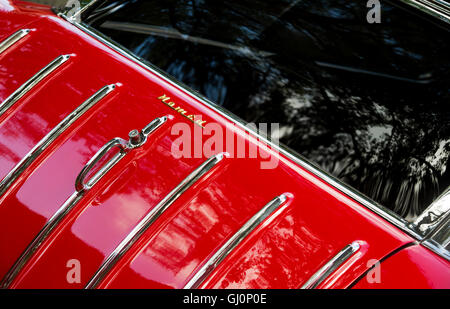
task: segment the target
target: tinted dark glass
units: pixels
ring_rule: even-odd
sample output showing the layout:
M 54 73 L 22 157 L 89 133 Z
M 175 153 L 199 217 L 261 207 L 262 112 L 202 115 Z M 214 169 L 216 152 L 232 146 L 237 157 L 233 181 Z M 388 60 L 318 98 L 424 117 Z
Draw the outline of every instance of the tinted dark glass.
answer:
M 449 185 L 450 117 L 450 51 L 448 26 L 426 18 L 413 9 L 395 6 L 386 1 L 381 2 L 381 24 L 369 24 L 366 19 L 367 12 L 366 1 L 333 0 L 277 1 L 268 0 L 212 1 L 155 1 L 109 1 L 90 15 L 86 21 L 111 38 L 247 121 L 256 123 L 279 122 L 282 134 L 280 141 L 348 184 L 407 219 L 412 219 L 425 209 Z

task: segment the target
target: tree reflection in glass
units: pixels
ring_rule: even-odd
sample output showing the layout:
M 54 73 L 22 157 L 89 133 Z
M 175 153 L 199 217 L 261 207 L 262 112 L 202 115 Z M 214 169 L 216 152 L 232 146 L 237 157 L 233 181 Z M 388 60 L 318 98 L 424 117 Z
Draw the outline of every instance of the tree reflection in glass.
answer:
M 351 186 L 409 220 L 417 216 L 450 184 L 449 165 L 450 137 L 450 77 L 450 36 L 447 30 L 406 10 L 392 5 L 387 0 L 382 3 L 382 24 L 368 24 L 366 20 L 367 9 L 364 1 L 351 2 L 343 0 L 267 1 L 161 1 L 113 1 L 97 10 L 86 21 L 142 58 L 146 59 L 212 100 L 249 122 L 280 122 L 280 141 Z

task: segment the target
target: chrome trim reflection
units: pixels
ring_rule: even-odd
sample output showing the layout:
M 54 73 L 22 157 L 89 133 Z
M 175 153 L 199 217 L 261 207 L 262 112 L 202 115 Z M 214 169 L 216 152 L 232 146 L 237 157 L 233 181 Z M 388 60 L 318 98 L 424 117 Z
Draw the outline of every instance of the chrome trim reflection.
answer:
M 9 48 L 15 44 L 30 33 L 31 31 L 31 29 L 21 29 L 10 36 L 0 43 L 0 54 L 1 54 Z
M 428 207 L 411 225 L 414 229 L 425 238 L 420 242 L 424 246 L 450 261 L 450 187 L 445 190 L 446 191 Z
M 429 238 L 424 240 L 421 244 L 422 245 L 438 254 L 450 262 L 450 215 L 447 216 L 442 225 L 438 228 L 436 230 Z
M 85 0 L 83 3 L 80 3 L 80 9 L 73 14 L 73 15 L 69 17 L 74 21 L 81 20 L 81 17 L 83 13 L 87 11 L 91 7 L 99 1 L 97 0 L 92 0 L 88 3 L 87 4 Z M 72 11 L 72 8 L 67 8 L 69 9 L 63 9 L 63 11 L 64 13 Z
M 13 105 L 26 94 L 34 87 L 45 78 L 53 72 L 69 59 L 70 59 L 71 55 L 61 55 L 55 59 L 33 76 L 15 91 L 4 101 L 0 105 L 0 117 Z
M 425 211 L 424 215 L 417 219 L 421 219 L 415 227 L 421 232 L 423 232 L 425 237 L 421 244 L 431 250 L 440 255 L 444 258 L 450 261 L 450 209 L 449 211 L 450 203 L 450 188 L 448 188 L 446 192 Z
M 96 183 L 133 148 L 128 147 L 129 143 L 121 138 L 114 138 L 103 146 L 89 161 L 78 175 L 75 185 L 76 190 L 47 222 L 38 234 L 28 246 L 5 276 L 0 284 L 0 288 L 8 288 L 16 277 L 40 246 L 62 220 L 77 204 Z M 94 166 L 113 148 L 118 148 L 120 151 L 113 156 L 85 183 L 85 179 Z M 167 117 L 162 117 L 154 120 L 142 131 L 146 136 L 146 141 L 148 136 L 162 125 L 167 119 Z M 151 130 L 148 129 L 150 126 Z
M 79 106 L 65 118 L 43 138 L 39 141 L 23 159 L 18 163 L 16 165 L 0 183 L 0 197 L 6 192 L 21 175 L 56 139 L 58 137 L 71 125 L 87 111 L 117 87 L 113 84 L 105 86 Z
M 117 263 L 118 261 L 159 217 L 186 191 L 193 185 L 203 176 L 224 159 L 227 154 L 225 153 L 221 153 L 211 157 L 203 163 L 189 175 L 166 196 L 153 208 L 149 212 L 133 229 L 121 242 L 105 260 L 88 283 L 85 288 L 90 289 L 96 288 Z
M 450 213 L 450 187 L 448 187 L 422 214 L 412 223 L 413 227 L 420 233 L 424 236 L 428 234 L 441 222 L 442 222 L 446 215 Z
M 358 251 L 359 251 L 360 247 L 358 242 L 354 241 L 354 242 L 348 245 L 343 249 L 328 262 L 315 273 L 300 289 L 314 289 L 327 279 L 329 275 L 339 268 L 339 267 Z
M 193 276 L 184 287 L 184 289 L 197 289 L 205 280 L 230 253 L 264 220 L 272 214 L 282 205 L 287 201 L 287 197 L 284 193 L 272 200 L 267 204 L 257 213 L 251 218 L 219 249 L 215 253 Z
M 148 62 L 134 55 L 123 47 L 112 41 L 88 26 L 72 21 L 60 13 L 60 16 L 70 22 L 76 27 L 120 54 L 156 75 L 173 86 L 184 91 L 194 98 L 237 125 L 241 129 L 252 135 L 268 145 L 276 151 L 282 154 L 294 162 L 344 194 L 358 202 L 371 211 L 389 222 L 416 239 L 421 240 L 422 236 L 410 227 L 407 221 L 391 210 L 380 205 L 354 189 L 350 187 L 318 167 L 291 149 L 271 142 L 270 140 L 258 133 L 250 127 L 247 127 L 245 122 L 235 115 L 219 106 L 189 87 L 183 84 Z
M 417 9 L 425 13 L 441 20 L 447 23 L 450 23 L 450 3 L 444 0 L 400 0 L 400 1 Z

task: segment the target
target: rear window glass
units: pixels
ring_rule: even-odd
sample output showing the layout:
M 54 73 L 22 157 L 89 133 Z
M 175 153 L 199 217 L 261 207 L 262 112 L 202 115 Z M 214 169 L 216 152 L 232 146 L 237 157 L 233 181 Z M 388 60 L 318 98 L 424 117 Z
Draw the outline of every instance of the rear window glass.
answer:
M 394 6 L 387 1 L 381 3 L 381 23 L 368 23 L 366 2 L 342 0 L 268 1 L 189 1 L 147 0 L 143 1 L 109 1 L 94 12 L 84 21 L 112 39 L 248 122 L 259 123 L 280 123 L 280 142 L 302 155 L 323 169 L 382 205 L 391 209 L 408 220 L 413 219 L 450 185 L 449 157 L 450 145 L 450 38 L 448 26 L 426 19 L 412 8 Z

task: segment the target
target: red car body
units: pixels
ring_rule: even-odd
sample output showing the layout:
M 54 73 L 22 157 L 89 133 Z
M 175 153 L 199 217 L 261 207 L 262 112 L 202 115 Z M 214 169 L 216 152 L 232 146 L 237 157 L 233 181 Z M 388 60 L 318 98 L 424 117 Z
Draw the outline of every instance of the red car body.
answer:
M 170 150 L 177 137 L 171 130 L 175 123 L 185 123 L 193 129 L 200 127 L 160 100 L 164 95 L 193 115 L 202 115 L 202 121 L 219 124 L 224 131 L 232 130 L 238 140 L 246 145 L 265 148 L 266 142 L 247 132 L 219 110 L 157 72 L 137 63 L 53 12 L 48 7 L 19 1 L 0 0 L 0 43 L 21 29 L 31 29 L 29 34 L 0 54 L 0 103 L 32 76 L 60 55 L 70 55 L 69 59 L 47 76 L 0 116 L 0 180 L 4 178 L 45 136 L 82 103 L 105 85 L 117 85 L 114 89 L 77 119 L 48 145 L 6 190 L 0 198 L 0 278 L 4 278 L 39 232 L 76 190 L 75 182 L 80 171 L 102 146 L 115 137 L 125 138 L 132 129 L 141 129 L 158 117 L 169 116 L 166 122 L 149 136 L 149 142 L 129 152 L 82 197 L 35 250 L 5 288 L 84 288 L 111 254 L 149 212 L 183 180 L 208 158 L 175 158 Z M 315 172 L 315 168 L 271 147 L 267 151 L 280 161 L 276 169 L 260 169 L 261 158 L 243 158 L 225 157 L 178 197 L 131 245 L 94 287 L 101 288 L 183 288 L 207 262 L 246 222 L 275 197 L 284 194 L 287 200 L 249 233 L 213 270 L 198 287 L 205 288 L 300 288 L 322 267 L 350 243 L 358 244 L 358 250 L 331 272 L 317 288 L 450 288 L 450 262 L 423 246 L 413 233 L 394 224 L 397 218 L 377 213 L 331 179 Z M 81 262 L 81 280 L 76 283 L 66 279 L 73 259 Z M 368 279 L 373 261 L 380 261 L 380 281 L 372 282 Z M 191 148 L 202 147 L 203 141 L 193 136 Z

